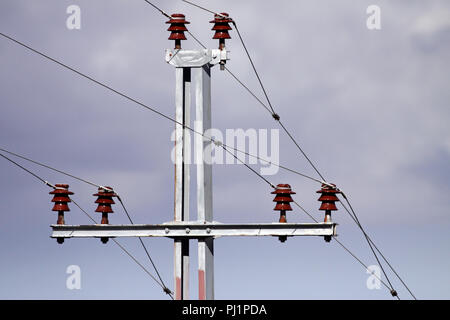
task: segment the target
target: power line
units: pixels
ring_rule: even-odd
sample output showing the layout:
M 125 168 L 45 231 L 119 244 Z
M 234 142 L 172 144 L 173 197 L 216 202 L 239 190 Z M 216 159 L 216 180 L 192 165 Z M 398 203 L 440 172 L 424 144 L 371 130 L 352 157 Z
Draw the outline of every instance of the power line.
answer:
M 265 182 L 270 185 L 274 190 L 276 187 L 262 175 L 257 172 L 257 171 L 252 168 L 247 164 L 240 159 L 233 153 L 228 150 L 227 149 L 225 146 L 222 146 L 225 151 L 230 154 L 237 160 L 243 164 L 250 170 L 259 177 Z
M 149 272 L 146 267 L 142 265 L 128 250 L 115 239 L 111 238 L 112 241 L 117 245 L 139 266 L 162 288 L 164 292 L 170 296 L 173 301 L 174 299 L 172 293 L 163 283 L 162 280 L 159 282 L 154 275 Z M 72 202 L 91 220 L 94 224 L 97 224 L 96 220 L 85 210 L 76 202 L 71 198 Z
M 249 86 L 247 86 L 233 73 L 231 71 L 228 67 L 225 66 L 225 70 L 243 87 L 247 90 L 247 92 L 253 96 L 259 103 L 262 106 L 271 114 L 272 114 L 271 110 L 247 87 Z
M 348 253 L 358 262 L 367 270 L 368 270 L 368 266 L 340 241 L 337 237 L 333 235 L 332 238 Z M 319 224 L 319 221 L 313 217 L 310 213 L 294 200 L 293 203 L 298 207 L 314 221 Z M 374 273 L 373 275 L 390 291 L 392 290 L 390 286 L 387 284 L 379 277 Z
M 380 267 L 390 286 L 392 296 L 397 297 L 399 298 L 396 290 L 394 290 L 393 286 L 387 274 L 384 269 L 384 268 L 379 259 L 368 237 L 360 223 L 355 220 L 354 218 L 354 220 L 357 224 L 363 233 L 371 251 L 373 254 L 377 262 Z M 350 212 L 347 210 L 346 206 L 341 203 L 341 204 L 350 215 L 351 216 Z
M 347 252 L 367 270 L 368 270 L 368 266 L 349 249 L 340 241 L 334 235 L 332 236 L 341 247 Z M 227 152 L 229 152 L 234 157 L 243 164 L 256 175 L 274 189 L 276 188 L 271 182 L 253 169 L 248 165 L 242 161 L 232 153 L 231 153 L 225 148 L 223 149 Z M 319 223 L 317 219 L 316 219 L 307 211 L 299 204 L 295 201 L 293 201 L 296 205 L 314 221 L 317 223 Z M 382 284 L 392 292 L 392 287 L 387 284 L 380 278 L 375 274 L 373 274 L 375 277 L 379 279 Z M 397 295 L 397 299 L 401 299 L 398 297 Z
M 154 269 L 160 281 L 164 288 L 163 289 L 165 293 L 170 295 L 173 299 L 171 290 L 167 288 L 150 254 L 141 237 L 138 237 L 139 240 L 144 250 Z M 130 222 L 130 223 L 134 225 L 134 223 L 131 218 L 120 196 L 117 197 Z
M 268 103 L 273 115 L 277 115 L 273 108 L 265 88 L 262 82 L 258 72 L 247 48 L 235 21 L 232 18 L 232 22 L 239 37 L 245 51 L 253 69 L 256 76 L 263 92 L 266 99 Z
M 49 185 L 49 183 L 40 177 L 24 167 L 19 164 L 11 159 L 0 153 L 0 156 L 9 161 L 20 168 L 27 172 L 42 182 L 47 185 Z
M 151 2 L 147 0 L 143 0 L 157 10 L 162 14 L 168 18 L 171 18 L 171 16 L 155 5 Z
M 103 187 L 99 185 L 84 179 L 78 177 L 63 171 L 50 166 L 37 161 L 18 154 L 10 151 L 0 147 L 0 151 L 4 152 L 9 154 L 27 161 L 46 168 L 59 173 L 80 181 L 95 187 L 99 188 L 103 188 Z
M 163 291 L 167 294 L 173 299 L 172 292 L 164 284 L 162 280 L 157 271 L 159 277 L 161 281 L 161 283 L 137 260 L 134 256 L 119 243 L 116 239 L 112 238 L 113 241 L 130 257 L 159 285 L 163 288 Z M 56 187 L 39 176 L 6 156 L 0 153 L 0 156 L 7 160 L 28 173 L 42 182 L 44 182 L 48 186 L 56 190 Z M 71 201 L 95 224 L 98 224 L 94 218 L 86 211 L 71 197 Z M 147 249 L 146 251 L 149 257 Z M 120 200 L 121 204 L 123 202 Z M 154 266 L 156 271 L 156 267 Z M 125 207 L 124 208 L 126 211 Z M 128 216 L 128 211 L 127 214 Z
M 27 49 L 59 65 L 104 88 L 156 114 L 174 123 L 182 126 L 195 134 L 197 134 L 215 143 L 216 141 L 203 133 L 199 132 L 192 128 L 186 125 L 155 109 L 113 88 L 71 67 L 29 46 L 19 41 L 0 32 L 0 35 L 9 40 L 14 42 Z M 266 163 L 267 163 L 292 172 L 298 174 L 298 172 L 290 169 L 286 169 L 286 167 L 279 164 L 273 163 L 270 161 L 233 147 L 228 146 L 224 144 L 227 147 L 237 152 L 242 153 Z M 321 183 L 325 182 L 308 176 L 304 174 L 299 174 L 302 176 L 309 179 Z M 86 182 L 90 184 L 95 185 L 89 182 Z
M 231 21 L 235 27 L 237 33 L 242 44 L 256 76 L 271 110 L 241 81 L 228 69 L 226 68 L 230 75 L 244 87 L 265 109 L 271 113 L 273 118 L 280 123 L 279 124 L 313 168 L 323 181 L 326 180 L 304 151 L 290 132 L 283 124 L 280 119 L 280 117 L 274 110 L 265 88 L 245 43 L 237 25 L 233 18 Z M 359 226 L 365 235 L 369 245 L 388 282 L 389 282 L 391 294 L 399 298 L 390 281 L 372 246 L 372 244 L 359 222 L 355 221 Z M 216 15 L 221 15 L 217 13 L 201 6 L 186 0 L 181 0 L 184 2 Z M 273 187 L 272 184 L 250 167 L 247 165 L 245 166 L 256 174 L 266 182 Z M 203 48 L 205 46 L 194 37 L 200 44 Z M 243 163 L 242 161 L 233 155 L 236 159 Z M 230 153 L 225 147 L 224 150 Z M 389 266 L 390 265 L 388 261 L 385 260 Z M 392 271 L 397 274 L 395 270 Z M 401 278 L 397 275 L 402 282 Z M 356 214 L 355 217 L 357 220 Z
M 94 186 L 101 188 L 110 189 L 98 185 L 87 180 L 77 177 L 73 175 L 41 163 L 25 157 L 9 151 L 2 148 L 0 148 L 1 151 L 6 152 L 15 156 L 31 162 L 38 165 L 42 166 L 57 172 L 71 177 L 78 180 L 88 184 Z M 164 291 L 169 294 L 171 294 L 171 292 L 164 283 L 164 282 L 157 268 L 146 247 L 141 238 L 139 236 L 139 240 L 145 251 L 147 256 L 151 263 L 160 280 L 164 287 Z M 35 177 L 47 185 L 53 187 L 52 185 L 21 165 L 0 153 L 0 157 L 1 156 L 27 172 Z M 118 199 L 130 222 L 134 224 L 120 196 L 118 195 Z
M 199 5 L 191 2 L 190 1 L 182 0 L 184 2 L 196 7 L 208 12 L 222 16 L 222 15 L 210 10 Z
M 414 299 L 417 300 L 416 296 L 413 293 L 388 260 L 383 254 L 366 232 L 360 222 L 350 202 L 347 197 L 344 193 L 342 193 L 343 197 L 348 205 L 351 211 L 351 214 L 350 212 L 345 205 L 344 205 L 341 200 L 341 204 L 346 211 L 357 225 L 362 232 L 368 243 L 370 247 L 374 246 L 373 247 L 380 255 L 385 262 L 407 290 Z M 380 266 L 382 269 L 385 274 L 384 269 Z M 385 273 L 386 278 L 389 279 L 388 278 Z
M 29 158 L 0 147 L 0 151 L 7 153 L 40 166 L 44 167 L 51 170 L 70 177 L 72 178 L 96 187 L 106 189 L 104 190 L 109 190 L 109 188 L 96 184 L 87 180 L 53 167 L 48 165 Z M 279 164 L 272 163 L 272 162 L 253 155 L 247 152 L 242 151 L 236 148 L 228 146 L 210 138 L 212 142 L 218 146 L 223 146 L 230 149 L 248 156 L 248 157 L 252 157 L 264 162 L 269 165 L 273 165 L 287 171 L 319 183 L 324 183 L 324 181 L 319 180 L 309 176 L 302 173 Z
M 235 20 L 231 20 L 234 26 L 245 51 L 254 71 L 262 90 L 263 91 L 270 108 L 272 112 L 272 116 L 274 120 L 278 122 L 282 128 L 298 149 L 306 159 L 322 180 L 326 180 L 311 160 L 307 155 L 293 136 L 287 129 L 283 124 L 280 119 L 280 117 L 275 111 L 269 98 L 266 90 L 257 71 L 250 54 L 240 32 Z
M 200 40 L 193 35 L 189 30 L 187 30 L 188 34 L 201 46 L 204 48 L 202 49 L 206 49 L 206 46 L 204 45 L 203 44 Z
M 289 137 L 314 169 L 323 180 L 326 180 L 316 167 L 311 160 L 303 150 L 289 131 L 283 124 L 280 119 L 280 118 L 275 112 L 268 97 L 267 93 L 258 74 L 258 73 L 251 57 L 242 37 L 235 21 L 233 20 L 232 22 L 241 41 L 247 55 L 264 93 L 271 109 L 273 113 L 273 118 L 278 121 L 280 125 Z M 384 269 L 377 255 L 372 246 L 373 244 L 365 232 L 352 208 L 352 211 L 356 219 L 355 221 L 360 228 L 364 234 L 371 250 L 388 282 L 390 286 L 391 292 L 392 295 L 398 297 L 398 293 L 394 290 L 389 278 Z M 396 275 L 405 286 L 414 298 L 414 296 L 406 285 L 401 279 L 395 271 L 393 270 Z M 347 212 L 351 215 L 347 208 L 343 205 Z M 243 87 L 250 91 L 246 86 Z M 205 10 L 206 9 L 199 6 L 199 7 Z M 347 201 L 350 207 L 351 206 L 349 202 Z M 385 262 L 390 265 L 388 261 Z M 184 1 L 189 3 L 188 1 L 182 0 Z
M 301 175 L 315 181 L 323 183 L 325 179 L 323 177 L 290 133 L 284 126 L 280 121 L 279 116 L 275 113 L 261 80 L 247 49 L 238 29 L 234 21 L 233 22 L 237 31 L 242 43 L 251 63 L 260 84 L 263 90 L 270 107 L 272 111 L 272 115 L 275 120 L 279 121 L 283 129 L 288 135 L 319 175 L 322 179 L 322 181 L 312 178 L 302 174 L 290 169 L 286 169 L 286 168 L 276 164 L 273 165 L 279 166 L 279 167 Z M 21 45 L 32 51 L 41 55 L 48 59 L 96 83 L 116 93 L 156 113 L 161 116 L 178 124 L 180 124 L 175 120 L 154 109 L 149 107 L 138 101 L 129 97 L 94 79 L 68 66 L 61 63 L 56 60 L 37 51 L 12 38 L 0 33 L 4 37 Z M 228 70 L 229 73 L 250 93 L 270 112 L 270 111 L 248 88 L 235 76 Z M 263 179 L 273 187 L 267 180 L 250 167 L 244 163 L 247 167 Z M 148 3 L 160 11 L 160 12 L 168 17 L 170 17 L 161 10 L 151 3 L 145 0 Z M 65 174 L 93 185 L 96 185 L 81 179 L 73 176 L 69 174 L 63 173 Z M 194 39 L 201 45 L 205 48 L 203 44 L 189 32 Z M 231 152 L 226 149 L 226 145 L 222 144 L 222 146 L 226 152 L 230 153 Z M 194 132 L 203 136 L 203 134 L 199 133 L 188 127 L 184 126 Z M 272 164 L 272 163 L 266 160 L 261 159 L 256 156 L 254 156 L 260 160 L 265 161 Z M 148 256 L 148 252 L 145 247 L 140 238 L 139 238 L 146 251 Z M 230 148 L 238 152 L 243 152 L 236 149 L 237 148 Z M 232 155 L 241 162 L 233 153 L 231 153 Z M 249 156 L 253 156 L 244 152 L 243 153 Z M 125 211 L 127 210 L 121 203 Z M 43 179 L 42 181 L 47 184 Z M 153 265 L 153 262 L 150 257 L 149 257 L 152 262 Z M 129 218 L 128 212 L 126 212 Z M 49 169 L 56 170 L 51 168 Z M 188 1 L 184 1 L 188 3 Z M 214 141 L 211 139 L 213 143 Z M 376 255 L 374 251 L 375 257 Z
M 320 177 L 323 180 L 325 180 L 324 176 L 320 172 L 316 166 L 304 151 L 288 129 L 281 123 L 279 115 L 275 111 L 270 100 L 265 87 L 262 81 L 254 63 L 241 34 L 235 20 L 231 18 L 231 22 L 235 28 L 242 45 L 249 60 L 262 90 L 267 101 L 269 105 L 269 108 L 258 99 L 247 87 L 230 72 L 229 73 L 257 100 L 270 112 L 272 116 L 280 125 L 285 132 L 308 162 Z M 186 0 L 182 0 L 182 1 L 206 11 L 220 16 L 221 14 L 215 12 L 198 5 Z

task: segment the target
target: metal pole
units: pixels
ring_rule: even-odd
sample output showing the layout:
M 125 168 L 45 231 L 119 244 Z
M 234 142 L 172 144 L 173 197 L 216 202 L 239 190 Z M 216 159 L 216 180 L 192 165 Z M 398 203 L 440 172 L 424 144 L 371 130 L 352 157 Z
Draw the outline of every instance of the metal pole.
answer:
M 211 141 L 205 139 L 198 134 L 195 138 L 195 147 L 197 170 L 197 200 L 198 222 L 213 222 L 212 197 L 212 176 L 211 153 Z M 194 74 L 196 105 L 196 130 L 203 133 L 207 130 L 211 128 L 211 70 L 209 64 L 202 67 L 194 69 Z M 199 300 L 214 300 L 214 237 L 203 238 L 198 240 L 198 276 Z
M 182 126 L 190 126 L 190 92 L 191 72 L 191 68 L 176 68 L 176 121 L 184 125 L 176 123 L 175 160 L 175 221 L 189 221 L 189 186 L 190 176 L 189 172 L 190 154 L 190 136 L 188 131 Z M 182 300 L 188 299 L 189 285 L 189 239 L 174 240 L 174 259 L 175 299 Z

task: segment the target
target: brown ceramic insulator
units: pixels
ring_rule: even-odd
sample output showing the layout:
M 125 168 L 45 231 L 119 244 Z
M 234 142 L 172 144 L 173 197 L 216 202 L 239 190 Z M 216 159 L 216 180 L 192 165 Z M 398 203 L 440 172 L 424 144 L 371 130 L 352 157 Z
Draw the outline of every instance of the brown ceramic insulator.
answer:
M 98 197 L 95 203 L 98 204 L 97 209 L 94 211 L 97 212 L 102 213 L 102 219 L 101 224 L 107 224 L 109 223 L 108 218 L 108 214 L 114 212 L 112 209 L 112 204 L 115 204 L 113 197 L 117 197 L 117 194 L 115 194 L 111 187 L 104 187 L 112 190 L 106 190 L 102 188 L 98 188 L 98 193 L 97 193 L 93 195 Z
M 191 23 L 186 20 L 185 19 L 185 15 L 181 14 L 172 14 L 171 19 L 165 23 L 170 24 L 168 31 L 172 31 L 168 39 L 171 40 L 175 40 L 175 44 L 177 50 L 181 48 L 181 40 L 186 40 L 186 38 L 184 32 L 188 30 L 185 25 Z
M 53 199 L 50 201 L 54 202 L 54 207 L 53 205 L 52 211 L 54 211 L 58 212 L 58 215 L 57 224 L 65 224 L 64 219 L 64 212 L 69 211 L 70 211 L 70 209 L 68 205 L 69 202 L 71 202 L 70 195 L 71 195 L 75 194 L 73 192 L 69 191 L 69 185 L 65 184 L 57 184 L 55 185 L 56 189 L 55 189 L 48 194 L 53 194 Z
M 321 195 L 318 200 L 322 202 L 321 206 L 320 206 L 319 210 L 326 211 L 336 211 L 338 210 L 335 204 L 336 201 L 339 201 L 339 199 L 336 195 L 341 193 L 340 191 L 328 185 L 322 184 L 322 189 L 316 192 L 321 194 Z M 332 185 L 335 187 L 334 183 Z
M 276 211 L 280 211 L 280 217 L 279 222 L 285 223 L 287 222 L 286 215 L 286 211 L 292 211 L 292 206 L 291 208 L 290 202 L 294 201 L 291 196 L 291 194 L 295 194 L 296 193 L 291 190 L 291 186 L 288 184 L 278 184 L 275 190 L 271 193 L 276 195 L 273 201 L 277 203 L 274 209 Z
M 221 15 L 216 14 L 214 17 L 214 20 L 210 21 L 210 23 L 214 23 L 214 27 L 210 30 L 216 31 L 213 37 L 213 39 L 219 39 L 219 49 L 222 50 L 225 48 L 225 40 L 227 39 L 231 39 L 231 36 L 230 36 L 228 31 L 233 29 L 229 25 L 232 21 L 232 20 L 227 13 L 221 13 Z M 224 61 L 223 64 L 225 63 Z
M 221 15 L 215 14 L 214 18 L 215 19 L 209 22 L 215 24 L 211 30 L 215 31 L 215 33 L 213 37 L 213 39 L 231 39 L 230 35 L 229 35 L 228 31 L 233 29 L 228 24 L 232 22 L 232 20 L 227 13 L 221 13 Z M 224 16 L 226 17 L 221 17 Z

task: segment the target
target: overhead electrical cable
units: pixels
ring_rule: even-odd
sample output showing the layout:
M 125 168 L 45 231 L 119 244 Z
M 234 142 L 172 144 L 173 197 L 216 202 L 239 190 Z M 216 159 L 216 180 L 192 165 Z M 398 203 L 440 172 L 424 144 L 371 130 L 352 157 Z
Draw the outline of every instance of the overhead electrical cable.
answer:
M 170 296 L 173 301 L 173 296 L 171 290 L 166 287 L 163 282 L 157 270 L 155 264 L 154 267 L 160 279 L 160 281 L 150 272 L 124 247 L 119 243 L 116 239 L 112 238 L 113 241 L 137 264 L 159 285 L 161 286 L 164 292 Z M 28 169 L 1 153 L 0 152 L 0 156 L 12 163 L 21 169 L 25 171 L 47 185 L 53 189 L 57 189 L 54 185 L 47 181 L 42 178 L 38 175 Z M 71 201 L 95 224 L 97 224 L 96 220 L 85 210 L 71 197 Z
M 361 230 L 369 245 L 377 251 L 388 266 L 395 275 L 414 299 L 417 300 L 416 296 L 414 294 L 392 265 L 373 241 L 367 233 L 360 222 L 353 208 L 346 195 L 343 192 L 342 195 L 349 207 L 351 211 L 340 201 L 341 205 L 360 229 Z M 385 272 L 381 265 L 380 266 L 386 276 Z
M 258 73 L 240 32 L 234 20 L 232 22 L 234 25 L 263 91 L 269 106 L 269 108 L 241 81 L 228 69 L 226 68 L 230 75 L 242 85 L 265 109 L 271 113 L 273 118 L 278 121 L 285 132 L 294 143 L 321 178 L 322 180 L 316 179 L 280 165 L 276 164 L 233 147 L 229 147 L 220 142 L 220 146 L 227 152 L 231 154 L 241 162 L 234 154 L 230 152 L 227 148 L 247 155 L 247 156 L 256 158 L 263 162 L 270 164 L 317 182 L 329 185 L 321 174 L 285 126 L 281 123 L 280 118 L 275 112 L 273 108 L 265 88 Z M 123 97 L 128 99 L 137 104 L 171 121 L 181 125 L 178 121 L 110 87 L 50 57 L 0 32 L 0 35 L 66 68 Z M 367 235 L 360 224 L 352 208 L 351 208 L 356 219 L 355 221 L 363 232 L 378 262 L 378 258 L 372 247 L 373 243 Z M 375 245 L 376 249 L 414 298 L 415 297 L 384 256 Z M 182 126 L 197 134 L 199 134 L 217 144 L 219 143 L 208 137 L 203 134 L 192 129 L 184 125 Z M 145 1 L 166 16 L 171 17 L 149 1 Z M 93 185 L 97 185 L 63 172 L 59 172 Z M 249 166 L 244 163 L 247 167 L 263 179 L 270 184 L 263 176 L 259 174 Z M 183 0 L 185 2 L 198 7 L 209 12 L 214 13 L 214 12 L 194 4 L 191 2 Z M 190 32 L 189 33 L 203 48 L 207 48 Z M 122 206 L 132 224 L 132 221 L 125 207 L 121 201 Z M 139 238 L 147 254 L 149 254 L 140 238 Z M 50 169 L 57 171 L 59 170 L 46 166 Z M 387 276 L 383 268 L 383 273 Z M 351 206 L 346 198 L 350 208 Z M 150 257 L 151 262 L 154 263 Z M 351 216 L 350 212 L 346 209 Z M 0 149 L 6 152 L 6 150 Z
M 265 87 L 258 72 L 251 56 L 249 52 L 241 34 L 235 20 L 231 18 L 231 22 L 234 26 L 239 38 L 241 42 L 255 74 L 269 106 L 271 113 L 272 117 L 277 121 L 285 132 L 308 162 L 324 182 L 326 180 L 319 170 L 293 136 L 292 134 L 283 124 L 280 119 L 280 116 L 275 111 L 270 100 Z M 221 14 L 205 8 L 195 4 L 189 1 L 183 0 L 182 1 L 206 11 L 217 15 L 221 16 Z M 250 92 L 249 88 L 245 86 L 246 90 Z M 229 72 L 236 80 L 238 79 Z M 255 98 L 256 98 L 256 95 L 252 94 Z M 244 84 L 240 81 L 241 85 Z M 266 107 L 264 103 L 263 106 Z
M 232 73 L 228 69 L 227 71 L 268 111 L 272 113 L 272 117 L 278 122 L 282 128 L 313 168 L 323 181 L 326 180 L 317 168 L 287 128 L 283 124 L 280 120 L 280 116 L 275 111 L 268 96 L 267 92 L 262 82 L 258 72 L 237 25 L 235 20 L 231 18 L 231 21 L 235 27 L 236 31 L 245 51 L 256 76 L 271 110 L 241 81 Z M 364 234 L 371 250 L 391 287 L 391 294 L 396 297 L 397 293 L 393 288 L 391 283 L 376 253 L 372 247 L 373 243 L 367 236 L 362 226 L 355 219 L 355 221 Z M 182 1 L 208 12 L 222 17 L 222 14 L 213 11 L 192 2 L 185 0 Z M 396 275 L 413 297 L 415 297 L 408 287 L 387 260 L 388 259 L 383 258 L 390 268 Z M 383 257 L 385 257 L 378 248 L 377 249 L 378 253 Z M 348 213 L 351 215 L 349 211 L 344 207 Z M 353 212 L 356 218 L 356 214 Z
M 247 164 L 241 160 L 232 153 L 230 152 L 225 148 L 223 149 L 226 151 L 236 158 L 236 160 L 237 160 L 243 164 L 256 175 L 269 185 L 272 189 L 276 189 L 276 187 L 268 180 L 256 171 L 253 169 Z M 335 237 L 337 236 L 332 236 L 335 241 L 348 253 L 367 270 L 369 270 L 367 265 L 359 258 L 346 246 L 339 240 Z M 316 219 L 297 202 L 293 201 L 301 210 L 311 218 L 314 222 L 318 223 L 320 222 Z M 373 272 L 373 276 L 374 276 L 391 292 L 393 287 L 389 285 L 384 282 L 379 276 L 374 273 Z M 398 297 L 397 295 L 397 299 L 401 299 Z
M 190 127 L 151 107 L 109 86 L 67 65 L 25 44 L 5 34 L 0 32 L 0 35 L 9 40 L 61 66 L 79 75 L 84 78 L 89 80 L 106 89 L 154 113 L 174 123 L 182 126 L 195 134 L 197 134 L 211 141 L 212 142 L 217 143 L 217 141 L 198 131 L 197 131 Z M 325 183 L 327 182 L 316 179 L 305 174 L 302 174 L 297 171 L 293 170 L 281 165 L 260 157 L 238 149 L 234 147 L 228 146 L 220 142 L 220 143 L 228 148 L 240 153 L 244 154 L 248 156 L 259 160 L 267 164 L 273 165 L 285 170 L 292 172 L 314 181 L 321 183 Z

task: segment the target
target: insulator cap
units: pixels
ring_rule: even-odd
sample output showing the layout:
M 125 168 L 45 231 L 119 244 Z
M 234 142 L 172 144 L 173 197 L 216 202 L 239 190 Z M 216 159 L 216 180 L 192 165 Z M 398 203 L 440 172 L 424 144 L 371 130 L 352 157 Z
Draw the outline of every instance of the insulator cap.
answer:
M 276 195 L 273 201 L 277 203 L 274 209 L 276 211 L 292 211 L 292 208 L 289 203 L 294 201 L 291 196 L 291 194 L 297 194 L 291 190 L 291 186 L 288 184 L 278 184 L 276 188 L 271 194 L 276 194 Z
M 322 189 L 316 192 L 321 194 L 321 195 L 318 200 L 322 202 L 321 206 L 320 206 L 319 210 L 328 211 L 336 211 L 338 210 L 335 204 L 336 201 L 340 201 L 336 194 L 341 194 L 341 191 L 337 190 L 335 185 L 331 184 L 332 186 L 324 184 L 322 184 Z
M 111 187 L 104 187 L 112 190 L 106 190 L 102 188 L 98 188 L 98 193 L 97 193 L 93 195 L 98 197 L 98 199 L 94 202 L 98 204 L 98 208 L 94 211 L 106 214 L 115 212 L 112 209 L 111 205 L 115 203 L 113 199 L 113 197 L 117 197 L 117 194 L 113 191 Z
M 52 191 L 48 193 L 54 195 L 52 200 L 51 201 L 55 203 L 52 209 L 52 211 L 60 211 L 58 212 L 70 211 L 68 204 L 71 200 L 69 196 L 75 194 L 67 189 L 69 189 L 69 185 L 67 184 L 56 184 L 55 187 L 57 188 Z
M 214 18 L 215 19 L 209 22 L 215 24 L 211 30 L 215 31 L 215 33 L 213 37 L 213 39 L 231 39 L 231 37 L 228 32 L 228 31 L 233 29 L 229 25 L 233 20 L 230 18 L 228 18 L 230 14 L 226 13 L 221 13 L 221 15 L 215 14 Z M 226 17 L 221 17 L 224 16 Z
M 171 31 L 170 37 L 167 39 L 172 40 L 186 40 L 186 38 L 183 32 L 188 31 L 188 30 L 185 25 L 185 24 L 189 24 L 191 23 L 186 20 L 185 19 L 185 15 L 181 14 L 172 14 L 170 20 L 165 23 L 170 24 L 168 31 Z

